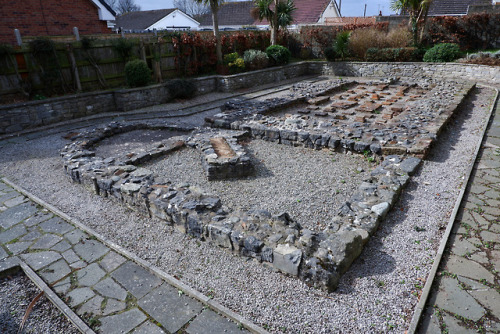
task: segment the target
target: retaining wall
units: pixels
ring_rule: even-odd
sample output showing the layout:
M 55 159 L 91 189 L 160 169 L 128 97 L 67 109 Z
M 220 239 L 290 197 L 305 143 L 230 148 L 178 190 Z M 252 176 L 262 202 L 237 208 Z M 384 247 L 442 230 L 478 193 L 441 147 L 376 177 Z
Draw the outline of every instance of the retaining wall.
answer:
M 370 77 L 398 77 L 419 78 L 436 76 L 442 78 L 457 78 L 467 80 L 484 82 L 494 84 L 500 84 L 500 68 L 480 65 L 452 63 L 375 63 L 353 62 L 298 62 L 290 65 L 226 76 L 211 76 L 194 79 L 199 95 L 216 91 L 229 92 L 239 89 L 281 81 L 305 75 L 324 75 Z M 66 96 L 37 101 L 0 106 L 0 135 L 12 133 L 58 122 L 96 114 L 117 111 L 128 111 L 151 106 L 168 102 L 170 98 L 165 83 L 142 88 L 124 89 L 113 91 L 86 93 Z

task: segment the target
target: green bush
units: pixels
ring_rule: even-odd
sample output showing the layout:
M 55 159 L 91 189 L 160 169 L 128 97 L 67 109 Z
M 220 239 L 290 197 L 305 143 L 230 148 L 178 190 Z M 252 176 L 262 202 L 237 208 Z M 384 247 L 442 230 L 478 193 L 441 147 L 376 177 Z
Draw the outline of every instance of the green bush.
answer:
M 271 45 L 273 46 L 269 46 L 266 50 L 266 53 L 271 61 L 274 65 L 283 65 L 287 64 L 290 60 L 291 56 L 291 53 L 287 48 L 280 45 Z
M 239 54 L 236 52 L 232 52 L 234 53 L 231 53 L 224 55 L 224 64 L 226 65 L 230 65 L 228 64 L 233 63 L 239 58 Z
M 335 48 L 331 47 L 327 47 L 324 51 L 325 58 L 329 61 L 333 62 L 337 58 L 337 54 L 335 50 Z
M 197 90 L 195 84 L 191 81 L 183 79 L 174 79 L 166 82 L 166 87 L 170 95 L 170 99 L 174 99 L 178 98 L 183 99 L 188 99 L 193 97 Z
M 126 63 L 125 68 L 125 75 L 127 83 L 130 87 L 139 87 L 146 86 L 150 82 L 151 78 L 151 71 L 145 62 L 141 60 L 133 60 Z
M 404 48 L 381 48 L 383 49 L 375 48 L 369 48 L 366 52 L 366 56 L 365 54 L 366 61 L 375 62 L 400 62 L 421 61 L 421 56 L 420 49 L 412 47 L 406 47 Z
M 262 69 L 268 66 L 269 62 L 269 58 L 265 52 L 258 50 L 251 49 L 244 52 L 244 57 L 243 55 L 244 62 L 246 66 L 247 67 L 252 70 L 255 70 Z
M 339 33 L 338 33 L 335 39 L 334 48 L 336 53 L 344 60 L 344 59 L 349 53 L 349 41 L 351 33 L 350 31 L 343 31 Z
M 426 52 L 423 58 L 424 62 L 450 62 L 460 57 L 461 53 L 458 45 L 451 43 L 441 43 L 434 46 Z

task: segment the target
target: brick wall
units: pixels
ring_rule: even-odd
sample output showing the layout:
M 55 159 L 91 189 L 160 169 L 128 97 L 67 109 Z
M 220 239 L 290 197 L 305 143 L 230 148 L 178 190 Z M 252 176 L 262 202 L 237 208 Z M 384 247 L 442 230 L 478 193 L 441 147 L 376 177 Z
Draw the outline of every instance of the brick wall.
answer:
M 3 0 L 0 9 L 0 43 L 15 43 L 14 29 L 19 29 L 22 36 L 38 36 L 71 35 L 73 27 L 78 27 L 81 34 L 87 34 L 110 33 L 106 21 L 99 20 L 98 9 L 91 0 L 67 0 L 63 1 L 57 0 Z

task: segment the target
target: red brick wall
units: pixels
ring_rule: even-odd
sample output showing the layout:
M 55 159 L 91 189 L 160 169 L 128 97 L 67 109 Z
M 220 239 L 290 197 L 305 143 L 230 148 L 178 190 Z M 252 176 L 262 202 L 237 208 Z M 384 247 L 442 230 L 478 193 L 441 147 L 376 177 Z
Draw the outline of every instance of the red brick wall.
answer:
M 80 34 L 110 33 L 106 21 L 99 20 L 98 9 L 91 0 L 0 0 L 0 43 L 15 43 L 14 29 L 19 29 L 22 36 L 40 36 L 63 35 L 71 35 L 73 27 L 78 27 Z

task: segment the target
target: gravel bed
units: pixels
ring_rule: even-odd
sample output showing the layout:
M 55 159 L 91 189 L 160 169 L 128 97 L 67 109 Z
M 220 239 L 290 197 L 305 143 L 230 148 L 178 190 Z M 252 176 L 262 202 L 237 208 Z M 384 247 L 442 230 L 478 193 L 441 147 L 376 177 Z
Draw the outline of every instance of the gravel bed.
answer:
M 19 273 L 9 277 L 0 279 L 0 333 L 7 334 L 17 334 L 23 317 L 31 301 L 38 295 L 40 291 L 32 281 L 23 274 Z M 76 334 L 81 332 L 43 295 L 36 303 L 25 324 L 23 333 L 45 334 L 54 333 Z
M 162 182 L 185 183 L 196 186 L 204 190 L 220 196 L 222 203 L 232 210 L 241 209 L 245 211 L 252 209 L 264 209 L 274 214 L 287 212 L 306 228 L 317 230 L 324 229 L 327 222 L 336 215 L 337 210 L 354 192 L 373 166 L 359 155 L 336 153 L 327 150 L 317 151 L 311 149 L 290 147 L 260 140 L 253 140 L 245 146 L 256 169 L 256 175 L 240 180 L 216 181 L 208 181 L 201 164 L 202 154 L 194 149 L 188 148 L 175 152 L 167 157 L 144 166 L 154 172 L 156 181 Z
M 340 281 L 340 285 L 336 292 L 330 294 L 308 287 L 300 280 L 275 272 L 267 266 L 243 258 L 176 232 L 161 222 L 144 218 L 111 201 L 92 194 L 63 176 L 62 163 L 58 153 L 66 141 L 56 134 L 23 143 L 21 138 L 3 148 L 0 157 L 0 173 L 114 241 L 219 302 L 272 332 L 305 333 L 377 333 L 389 331 L 403 333 L 407 327 L 417 301 L 418 290 L 429 271 L 442 233 L 463 181 L 464 173 L 472 157 L 493 96 L 492 89 L 480 89 L 477 96 L 469 100 L 460 114 L 450 122 L 449 128 L 442 133 L 429 158 L 411 182 L 403 196 L 365 248 L 362 254 Z

